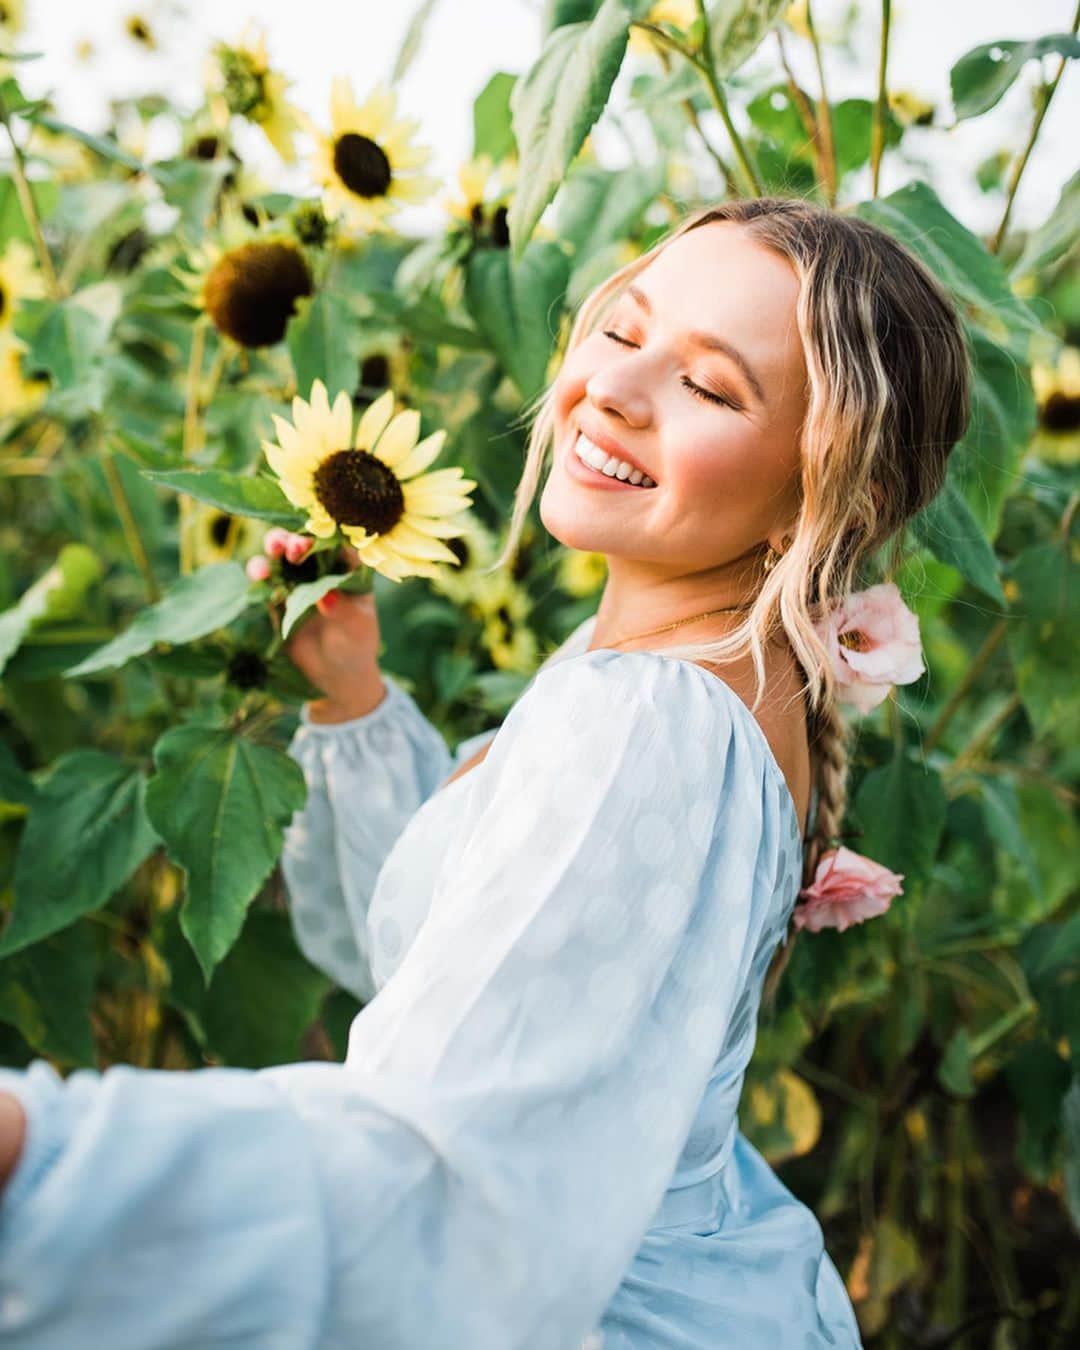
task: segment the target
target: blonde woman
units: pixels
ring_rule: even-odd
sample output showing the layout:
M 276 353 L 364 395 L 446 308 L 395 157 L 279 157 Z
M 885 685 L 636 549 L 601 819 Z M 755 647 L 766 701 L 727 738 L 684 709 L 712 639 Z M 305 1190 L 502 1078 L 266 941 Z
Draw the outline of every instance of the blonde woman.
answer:
M 579 312 L 558 377 L 540 405 L 514 510 L 511 546 L 548 465 L 538 509 L 545 527 L 567 547 L 605 553 L 610 573 L 597 614 L 548 659 L 495 734 L 472 738 L 453 755 L 404 689 L 378 672 L 374 601 L 341 597 L 299 630 L 289 650 L 326 696 L 305 706 L 292 750 L 308 778 L 308 805 L 293 819 L 283 860 L 298 940 L 312 960 L 367 1002 L 352 1024 L 346 1062 L 172 1074 L 119 1067 L 62 1081 L 43 1060 L 0 1079 L 26 1118 L 6 1134 L 14 1169 L 0 1208 L 0 1323 L 13 1347 L 366 1347 L 372 1350 L 705 1350 L 859 1346 L 855 1315 L 814 1215 L 788 1191 L 738 1129 L 737 1109 L 766 970 L 790 929 L 801 885 L 838 831 L 844 796 L 843 740 L 829 655 L 814 625 L 852 590 L 860 561 L 889 542 L 936 491 L 967 418 L 968 365 L 960 324 L 941 288 L 898 244 L 859 220 L 792 201 L 754 200 L 700 213 L 601 286 Z

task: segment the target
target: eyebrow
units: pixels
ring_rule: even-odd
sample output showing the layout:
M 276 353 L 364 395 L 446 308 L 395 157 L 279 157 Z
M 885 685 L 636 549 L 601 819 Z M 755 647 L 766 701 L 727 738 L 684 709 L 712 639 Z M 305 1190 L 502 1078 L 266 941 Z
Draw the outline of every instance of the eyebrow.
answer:
M 753 369 L 737 348 L 722 338 L 700 330 L 693 330 L 687 336 L 689 341 L 695 345 L 720 352 L 728 356 L 738 367 L 750 385 L 760 402 L 766 402 L 762 386 Z M 625 290 L 638 304 L 646 314 L 652 314 L 652 305 L 647 295 L 636 284 L 630 283 Z

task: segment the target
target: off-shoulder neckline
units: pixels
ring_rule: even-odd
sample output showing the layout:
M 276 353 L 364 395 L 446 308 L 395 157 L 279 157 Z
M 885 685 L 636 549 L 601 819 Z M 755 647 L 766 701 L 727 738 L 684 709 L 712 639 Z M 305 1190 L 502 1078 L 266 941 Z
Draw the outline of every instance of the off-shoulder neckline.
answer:
M 713 685 L 720 687 L 727 702 L 736 704 L 743 722 L 750 728 L 751 735 L 756 737 L 767 767 L 771 771 L 782 796 L 786 800 L 789 812 L 795 823 L 797 837 L 804 841 L 804 830 L 800 820 L 797 805 L 786 778 L 762 728 L 745 703 L 728 683 L 689 658 L 671 656 L 655 650 L 642 649 L 626 652 L 602 646 L 595 648 L 587 648 L 566 657 L 553 665 L 601 653 L 615 657 L 632 657 L 639 656 L 652 657 L 674 665 L 691 667 Z

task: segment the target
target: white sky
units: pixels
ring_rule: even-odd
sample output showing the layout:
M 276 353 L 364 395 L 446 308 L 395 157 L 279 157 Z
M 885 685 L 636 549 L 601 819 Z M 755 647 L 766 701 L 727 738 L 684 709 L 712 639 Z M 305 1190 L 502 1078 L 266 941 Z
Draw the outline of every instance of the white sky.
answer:
M 248 19 L 256 16 L 266 30 L 272 62 L 295 82 L 290 97 L 320 122 L 325 121 L 330 76 L 347 73 L 358 93 L 389 74 L 416 0 L 145 0 L 25 0 L 28 22 L 22 46 L 46 55 L 22 70 L 28 93 L 53 92 L 60 115 L 92 131 L 102 126 L 109 97 L 158 90 L 192 106 L 198 99 L 204 55 L 213 40 L 235 38 Z M 471 152 L 471 102 L 495 70 L 524 73 L 538 53 L 542 0 L 439 0 L 418 56 L 399 86 L 399 110 L 421 122 L 423 140 L 434 149 L 432 171 L 451 187 L 460 162 Z M 949 121 L 948 69 L 959 56 L 978 43 L 1068 30 L 1076 0 L 912 0 L 895 0 L 890 57 L 890 87 L 910 89 L 940 105 L 939 121 Z M 932 181 L 948 205 L 974 230 L 990 231 L 1001 210 L 999 201 L 983 197 L 970 183 L 973 166 L 1000 147 L 1018 148 L 1030 126 L 1032 69 L 994 110 L 945 134 L 936 128 L 912 135 L 912 148 L 930 164 Z M 1016 225 L 1036 224 L 1051 210 L 1062 184 L 1077 169 L 1076 129 L 1080 124 L 1080 63 L 1073 63 L 1062 81 L 1025 174 L 1013 218 Z M 879 0 L 860 0 L 860 63 L 854 70 L 835 58 L 827 70 L 831 97 L 875 96 Z M 253 131 L 249 156 L 274 186 L 304 187 L 305 179 L 284 177 L 259 133 Z M 148 52 L 125 35 L 124 19 L 134 12 L 144 17 L 159 37 L 159 51 Z M 411 233 L 420 233 L 441 220 L 441 210 L 434 204 L 402 211 L 398 222 Z M 788 44 L 801 80 L 814 89 L 809 51 L 795 38 Z M 914 173 L 885 157 L 881 192 L 897 188 Z M 845 0 L 816 0 L 815 13 L 821 31 L 845 6 Z M 614 167 L 620 160 L 622 143 L 615 137 L 596 136 L 598 151 Z M 84 38 L 94 45 L 90 60 L 77 61 L 74 47 Z M 725 145 L 723 127 L 710 128 L 721 150 Z M 149 146 L 152 155 L 171 153 L 172 145 Z M 762 50 L 773 61 L 771 40 Z

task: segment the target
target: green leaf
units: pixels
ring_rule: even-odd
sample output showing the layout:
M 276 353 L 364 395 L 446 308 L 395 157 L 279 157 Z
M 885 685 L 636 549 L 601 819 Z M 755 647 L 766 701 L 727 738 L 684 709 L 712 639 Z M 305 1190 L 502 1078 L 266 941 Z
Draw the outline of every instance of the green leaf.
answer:
M 585 264 L 607 244 L 619 245 L 638 224 L 646 211 L 664 189 L 664 165 L 658 163 L 645 167 L 636 166 L 613 172 L 589 164 L 575 171 L 560 194 L 555 229 L 559 240 L 573 247 L 575 268 Z
M 19 845 L 14 877 L 15 909 L 0 941 L 0 955 L 11 954 L 69 926 L 82 915 L 102 908 L 152 851 L 158 841 L 145 813 L 146 779 L 138 769 L 113 756 L 94 749 L 78 749 L 60 758 L 34 799 Z
M 966 1029 L 961 1026 L 950 1037 L 938 1066 L 938 1078 L 947 1091 L 958 1097 L 968 1098 L 974 1095 L 975 1084 L 971 1074 L 971 1066 L 972 1060 L 970 1042 Z
M 916 538 L 941 561 L 956 568 L 969 582 L 986 595 L 1004 604 L 1005 598 L 1000 581 L 996 556 L 969 507 L 952 480 L 948 479 L 942 489 L 930 504 L 913 519 L 911 527 Z
M 570 271 L 569 258 L 558 244 L 548 241 L 532 241 L 520 262 L 514 263 L 507 249 L 477 249 L 467 260 L 465 282 L 465 301 L 470 314 L 490 343 L 499 360 L 526 401 L 534 397 L 544 385 L 548 365 L 558 331 L 558 319 Z
M 1022 253 L 1013 266 L 1011 275 L 1016 278 L 1046 269 L 1061 260 L 1075 246 L 1080 235 L 1080 170 L 1064 185 L 1056 205 L 1044 224 L 1027 236 Z
M 115 322 L 120 311 L 122 296 L 119 284 L 112 282 L 101 282 L 81 290 L 62 302 L 53 304 L 31 340 L 24 362 L 28 369 L 47 372 L 54 386 L 54 401 L 58 409 L 72 417 L 102 411 L 105 391 L 104 359 Z
M 88 590 L 102 575 L 102 567 L 96 555 L 83 544 L 68 544 L 63 547 L 55 563 L 23 595 L 15 606 L 0 615 L 0 673 L 31 630 L 41 623 L 73 617 L 79 613 Z
M 390 78 L 390 84 L 396 85 L 408 70 L 419 51 L 424 29 L 438 0 L 420 0 L 407 26 L 405 34 L 398 51 Z
M 1013 292 L 1006 271 L 998 258 L 988 252 L 980 240 L 947 211 L 929 185 L 917 180 L 884 198 L 859 203 L 855 213 L 892 234 L 926 264 L 931 272 L 953 292 L 965 317 L 991 341 L 1026 364 L 1030 337 L 1045 331 L 1033 310 Z
M 943 785 L 938 773 L 899 755 L 885 765 L 872 770 L 862 779 L 855 801 L 855 812 L 864 831 L 857 850 L 905 877 L 907 891 L 911 882 L 928 874 L 935 857 L 946 819 L 947 803 Z
M 722 82 L 744 63 L 776 25 L 791 0 L 716 0 L 709 8 L 709 20 L 712 56 L 717 77 Z
M 1062 1102 L 1062 1127 L 1064 1146 L 1063 1178 L 1066 1204 L 1074 1229 L 1080 1234 L 1080 1078 L 1074 1077 L 1072 1083 Z
M 283 615 L 281 635 L 283 640 L 287 639 L 302 617 L 327 593 L 342 586 L 344 575 L 339 573 L 328 573 L 311 581 L 298 584 L 290 590 Z
M 183 1013 L 203 1048 L 231 1066 L 255 1069 L 296 1061 L 302 1057 L 301 1038 L 318 1016 L 332 982 L 308 962 L 296 945 L 288 914 L 256 908 L 249 910 L 240 937 L 214 972 L 206 988 L 197 962 L 176 921 L 170 922 L 161 951 L 170 972 L 170 984 L 163 998 Z M 267 999 L 267 990 L 273 990 L 273 999 Z
M 306 518 L 306 513 L 293 506 L 276 481 L 271 477 L 234 474 L 219 470 L 177 470 L 157 471 L 143 470 L 145 478 L 219 508 L 230 514 L 264 521 L 298 531 Z
M 16 807 L 27 808 L 31 806 L 37 792 L 34 782 L 21 766 L 8 746 L 0 742 L 0 807 Z M 0 810 L 0 821 L 5 817 Z
M 1069 1065 L 1046 1038 L 1039 1038 L 1025 1043 L 1004 1068 L 1004 1075 L 1019 1108 L 1020 1135 L 1017 1152 L 1021 1165 L 1029 1175 L 1045 1186 L 1051 1181 L 1056 1165 L 1056 1148 L 1060 1137 L 1063 1101 L 1070 1084 Z
M 28 120 L 44 127 L 53 133 L 75 139 L 101 157 L 135 172 L 143 172 L 146 167 L 143 162 L 122 148 L 115 138 L 91 134 L 59 119 L 47 112 L 40 111 L 31 115 Z
M 520 154 L 518 185 L 507 216 L 515 261 L 522 259 L 536 225 L 607 102 L 625 53 L 633 7 L 627 0 L 605 0 L 593 21 L 561 25 L 550 34 L 536 64 L 514 87 L 511 97 L 513 129 Z
M 96 969 L 94 945 L 86 925 L 74 925 L 26 950 L 0 960 L 0 1021 L 16 1027 L 36 1053 L 75 1067 L 97 1068 L 97 1057 L 91 1019 Z
M 180 918 L 181 927 L 197 956 L 206 982 L 235 942 L 243 926 L 248 905 L 266 879 L 281 851 L 284 829 L 305 800 L 306 787 L 302 769 L 287 753 L 237 736 L 230 729 L 194 724 L 169 729 L 158 741 L 153 752 L 157 771 L 147 789 L 147 812 L 172 858 L 187 874 L 186 896 Z
M 1075 745 L 1080 732 L 1080 695 L 1076 672 L 1080 671 L 1080 587 L 1071 544 L 1048 542 L 1025 550 L 1010 563 L 1010 592 L 1016 621 L 1009 624 L 1009 643 L 1020 696 L 1038 736 L 1051 736 L 1064 745 Z
M 514 154 L 516 150 L 511 118 L 511 95 L 518 77 L 504 72 L 495 72 L 473 103 L 473 157 L 488 154 L 495 163 Z
M 1052 1039 L 1067 1041 L 1074 1070 L 1080 1068 L 1080 1000 L 1077 996 L 1077 972 L 1080 968 L 1080 912 L 1063 922 L 1044 922 L 1029 929 L 1018 948 L 1018 958 Z
M 332 403 L 338 392 L 345 390 L 351 397 L 359 381 L 358 328 L 346 302 L 332 291 L 320 290 L 312 297 L 297 301 L 295 317 L 290 320 L 286 334 L 286 340 L 292 360 L 298 388 L 306 399 L 313 381 L 320 378 L 326 386 Z
M 117 668 L 148 651 L 158 642 L 177 644 L 192 641 L 229 624 L 250 604 L 251 587 L 243 568 L 235 561 L 211 564 L 190 575 L 181 577 L 160 601 L 140 612 L 126 630 L 83 661 L 65 672 L 68 678 L 77 678 Z
M 207 161 L 185 158 L 155 162 L 148 170 L 161 189 L 166 202 L 180 212 L 181 229 L 197 238 L 205 231 L 210 216 L 217 202 L 224 180 L 233 169 L 232 161 L 226 157 Z
M 832 108 L 834 142 L 836 149 L 838 176 L 841 178 L 866 164 L 870 158 L 875 103 L 866 99 L 852 98 L 838 101 Z M 883 143 L 885 148 L 895 147 L 902 141 L 903 129 L 892 113 L 887 110 L 883 125 L 884 135 Z
M 1052 53 L 1071 58 L 1080 57 L 1080 40 L 1070 34 L 1049 34 L 1026 42 L 1004 40 L 983 44 L 967 52 L 950 70 L 950 84 L 957 121 L 980 115 L 995 106 L 1015 81 L 1026 63 Z

